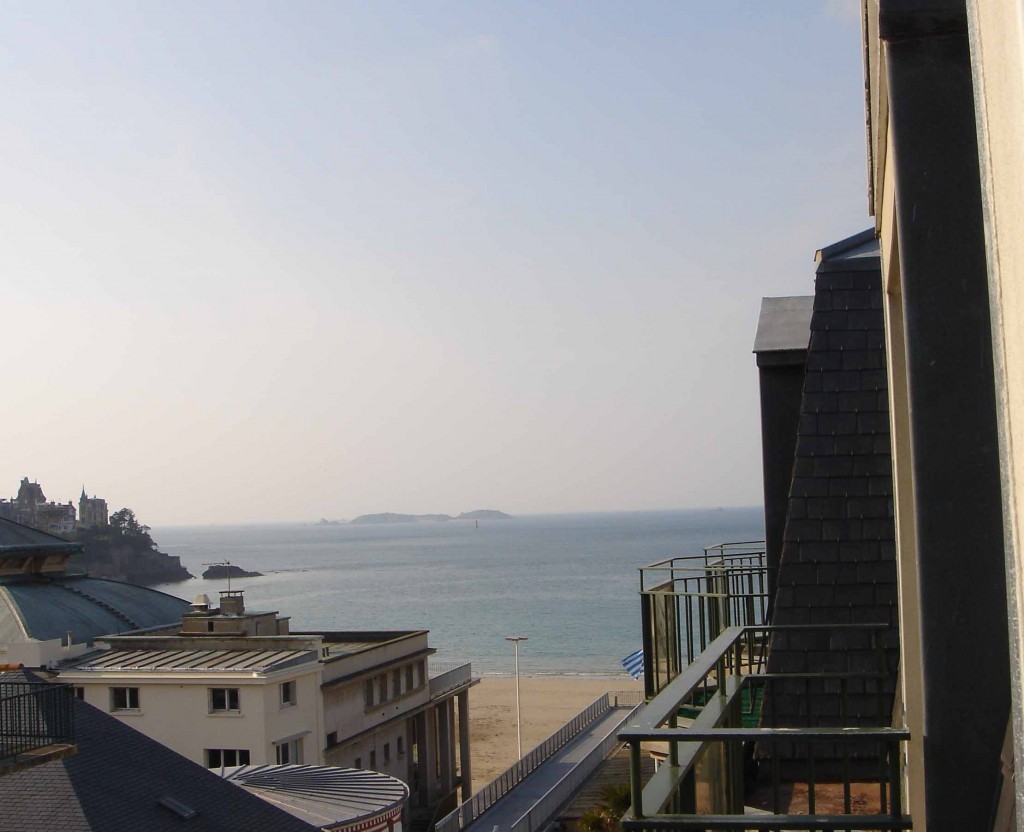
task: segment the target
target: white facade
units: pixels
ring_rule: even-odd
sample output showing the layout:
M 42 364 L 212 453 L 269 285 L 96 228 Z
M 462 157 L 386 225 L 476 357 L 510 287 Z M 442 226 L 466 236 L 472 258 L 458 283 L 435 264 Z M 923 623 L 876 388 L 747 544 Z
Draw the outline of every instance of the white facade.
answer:
M 166 670 L 111 666 L 111 661 L 84 664 L 78 668 L 61 671 L 60 679 L 75 686 L 84 700 L 197 763 L 209 767 L 287 763 L 323 764 L 322 725 L 319 684 L 320 668 L 314 652 L 302 664 L 281 670 L 273 668 L 249 672 L 210 669 Z M 282 702 L 282 690 L 289 701 Z
M 468 727 L 468 689 L 472 683 L 469 665 L 462 665 L 443 688 L 432 687 L 428 664 L 428 631 L 289 633 L 287 620 L 270 613 L 246 613 L 239 593 L 226 594 L 219 610 L 200 603 L 184 616 L 181 627 L 104 638 L 95 651 L 58 667 L 60 681 L 74 685 L 81 698 L 195 762 L 210 768 L 288 764 L 325 765 L 374 770 L 408 783 L 413 807 L 427 808 L 461 788 L 464 800 L 469 794 L 471 779 Z M 456 735 L 455 702 L 460 706 Z

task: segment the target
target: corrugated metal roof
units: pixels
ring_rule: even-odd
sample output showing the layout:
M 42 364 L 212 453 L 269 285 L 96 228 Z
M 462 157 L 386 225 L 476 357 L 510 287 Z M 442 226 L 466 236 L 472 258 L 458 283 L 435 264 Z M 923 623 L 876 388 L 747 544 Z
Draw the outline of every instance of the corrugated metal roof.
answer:
M 372 771 L 319 766 L 295 765 L 270 765 L 266 766 L 246 766 L 224 770 L 226 779 L 271 802 L 297 817 L 320 826 L 329 826 L 371 818 L 401 805 L 407 800 L 409 792 L 407 785 L 391 776 Z
M 282 669 L 287 666 L 317 659 L 315 651 L 301 650 L 192 650 L 112 650 L 86 657 L 68 670 L 73 671 L 125 671 L 170 672 L 209 671 L 255 673 Z

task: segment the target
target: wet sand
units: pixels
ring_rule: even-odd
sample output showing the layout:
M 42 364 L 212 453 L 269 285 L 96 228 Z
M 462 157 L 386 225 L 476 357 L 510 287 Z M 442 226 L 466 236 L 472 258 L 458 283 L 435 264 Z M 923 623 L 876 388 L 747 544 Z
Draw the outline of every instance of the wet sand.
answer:
M 643 686 L 627 676 L 605 677 L 524 677 L 520 680 L 522 716 L 522 744 L 524 754 L 539 744 L 606 691 L 640 690 Z M 472 758 L 473 791 L 475 792 L 517 760 L 515 692 L 515 678 L 486 677 L 470 691 L 470 730 Z

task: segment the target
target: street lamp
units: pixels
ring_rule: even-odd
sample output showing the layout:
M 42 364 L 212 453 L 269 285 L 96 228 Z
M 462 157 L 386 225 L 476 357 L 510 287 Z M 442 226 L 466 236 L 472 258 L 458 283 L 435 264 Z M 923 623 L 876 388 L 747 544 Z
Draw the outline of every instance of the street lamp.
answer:
M 510 636 L 505 638 L 514 644 L 515 652 L 516 695 L 517 736 L 518 756 L 522 760 L 521 712 L 520 699 L 519 649 L 519 643 L 528 640 L 528 637 L 522 636 Z

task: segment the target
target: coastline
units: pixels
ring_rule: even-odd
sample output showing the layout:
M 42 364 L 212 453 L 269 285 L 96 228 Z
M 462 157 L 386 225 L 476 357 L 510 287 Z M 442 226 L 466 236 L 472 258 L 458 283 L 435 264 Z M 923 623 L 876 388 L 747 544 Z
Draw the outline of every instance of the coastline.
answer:
M 520 674 L 520 693 L 522 716 L 522 745 L 524 754 L 538 745 L 600 696 L 609 691 L 642 690 L 642 684 L 625 675 L 556 674 Z M 471 689 L 469 699 L 473 792 L 477 791 L 517 760 L 515 675 L 488 675 L 480 677 L 480 682 Z

